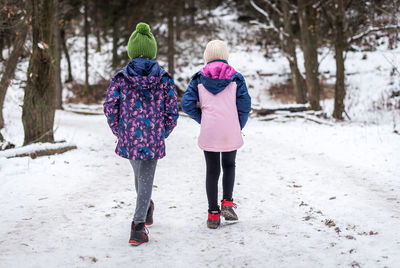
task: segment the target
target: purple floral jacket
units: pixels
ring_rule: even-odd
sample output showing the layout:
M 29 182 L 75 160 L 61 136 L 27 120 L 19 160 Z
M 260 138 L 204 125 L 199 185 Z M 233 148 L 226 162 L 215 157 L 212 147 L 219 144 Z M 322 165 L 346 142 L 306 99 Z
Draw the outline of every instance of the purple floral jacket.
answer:
M 104 112 L 107 118 L 108 123 L 113 133 L 118 139 L 118 143 L 116 149 L 116 153 L 120 156 L 128 159 L 137 160 L 149 160 L 160 159 L 165 156 L 165 138 L 167 138 L 177 124 L 178 115 L 177 92 L 171 75 L 162 69 L 156 61 L 143 58 L 135 58 L 124 68 L 116 73 L 112 78 L 109 86 L 104 104 Z

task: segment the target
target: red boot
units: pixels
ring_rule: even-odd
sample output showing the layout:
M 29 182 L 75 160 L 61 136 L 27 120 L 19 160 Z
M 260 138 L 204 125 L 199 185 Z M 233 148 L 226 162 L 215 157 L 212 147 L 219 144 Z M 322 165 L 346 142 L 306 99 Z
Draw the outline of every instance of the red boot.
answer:
M 209 212 L 208 214 L 207 227 L 213 229 L 215 229 L 219 227 L 220 223 L 220 213 L 219 211 L 215 213 L 211 213 Z
M 133 222 L 132 222 L 130 239 L 129 242 L 132 245 L 137 246 L 141 244 L 146 243 L 149 241 L 148 234 L 148 232 L 146 228 L 144 223 L 140 223 L 136 224 Z

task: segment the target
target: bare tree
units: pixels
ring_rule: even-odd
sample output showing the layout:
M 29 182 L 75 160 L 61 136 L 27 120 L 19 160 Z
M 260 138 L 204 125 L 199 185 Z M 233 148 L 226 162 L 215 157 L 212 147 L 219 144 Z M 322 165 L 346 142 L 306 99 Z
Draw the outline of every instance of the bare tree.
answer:
M 36 142 L 54 142 L 53 130 L 55 110 L 55 66 L 54 51 L 55 45 L 54 22 L 54 0 L 29 0 L 32 22 L 32 53 L 29 63 L 27 75 L 27 83 L 25 89 L 22 118 L 25 136 L 24 139 L 24 145 Z
M 20 23 L 20 26 L 16 33 L 18 34 L 14 42 L 12 53 L 11 53 L 6 62 L 5 67 L 0 83 L 0 129 L 4 128 L 4 124 L 3 113 L 2 113 L 5 96 L 8 88 L 13 78 L 18 61 L 18 60 L 22 53 L 27 34 L 27 26 L 24 21 Z
M 68 49 L 66 42 L 65 31 L 65 27 L 64 23 L 60 25 L 60 35 L 62 46 L 63 51 L 66 59 L 67 60 L 68 72 L 68 76 L 65 82 L 72 82 L 73 80 L 71 64 L 71 62 Z
M 175 0 L 168 2 L 168 9 L 167 13 L 168 25 L 168 69 L 169 73 L 173 76 L 175 71 L 174 68 L 175 62 L 174 57 L 175 59 L 175 47 L 174 49 L 175 43 L 175 34 L 174 36 L 175 27 L 174 22 Z
M 335 95 L 333 117 L 339 120 L 343 120 L 343 115 L 346 114 L 344 102 L 346 93 L 345 80 L 345 58 L 344 54 L 348 51 L 352 44 L 359 42 L 372 33 L 384 31 L 389 31 L 388 33 L 393 30 L 397 31 L 400 27 L 395 23 L 391 25 L 375 26 L 379 19 L 375 16 L 376 6 L 372 3 L 369 10 L 360 10 L 363 12 L 352 12 L 356 9 L 361 8 L 355 4 L 352 6 L 352 0 L 334 0 L 332 1 L 323 2 L 320 6 L 328 23 L 329 27 L 333 34 L 333 36 L 328 36 L 328 39 L 331 39 L 335 49 L 336 72 Z M 364 13 L 371 13 L 370 19 L 363 22 Z M 346 16 L 346 10 L 353 15 Z M 350 23 L 353 27 L 348 27 Z M 354 16 L 354 14 L 359 14 L 358 16 Z M 347 20 L 351 19 L 351 23 Z
M 14 76 L 15 70 L 19 59 L 23 51 L 23 46 L 25 43 L 28 30 L 28 19 L 26 15 L 27 13 L 25 7 L 17 7 L 22 9 L 22 16 L 16 16 L 19 18 L 15 18 L 18 22 L 14 27 L 15 33 L 15 37 L 12 51 L 7 60 L 5 64 L 5 68 L 1 78 L 0 85 L 0 130 L 5 127 L 4 123 L 3 112 L 3 107 L 6 94 L 8 88 Z
M 60 16 L 61 10 L 60 12 L 62 1 L 64 0 L 55 0 L 55 24 L 56 46 L 56 71 L 55 75 L 56 83 L 56 108 L 58 109 L 62 109 L 62 90 L 61 71 L 61 52 L 62 44 L 60 28 Z
M 398 0 L 392 0 L 391 7 L 392 5 L 391 14 L 391 24 L 394 25 L 398 25 L 399 21 L 399 17 L 400 1 Z M 399 40 L 399 32 L 396 28 L 389 36 L 389 45 L 388 43 L 389 49 L 393 49 L 396 48 Z
M 269 8 L 270 12 L 260 8 L 253 0 L 249 1 L 255 10 L 256 10 L 266 18 L 268 25 L 263 27 L 276 33 L 277 36 L 284 55 L 288 61 L 290 67 L 292 82 L 296 97 L 296 103 L 307 103 L 307 88 L 304 79 L 299 70 L 297 60 L 295 40 L 291 23 L 293 11 L 292 5 L 286 0 L 280 0 L 274 3 L 268 0 L 263 1 L 267 6 Z M 279 2 L 280 8 L 278 5 Z
M 188 1 L 190 17 L 190 22 L 191 26 L 194 26 L 195 24 L 195 15 L 197 10 L 196 9 L 195 0 L 185 0 Z
M 342 120 L 345 107 L 344 108 L 345 86 L 345 74 L 344 57 L 343 52 L 344 54 L 346 43 L 344 31 L 345 29 L 345 18 L 344 5 L 343 0 L 334 0 L 334 10 L 335 14 L 334 18 L 335 32 L 335 47 L 336 69 L 335 97 L 333 117 L 337 119 Z
M 85 86 L 84 90 L 87 95 L 90 91 L 89 80 L 89 61 L 88 63 L 89 54 L 88 47 L 89 47 L 88 43 L 89 35 L 89 29 L 88 12 L 88 8 L 89 8 L 88 4 L 88 0 L 84 0 L 84 26 L 85 46 Z
M 301 36 L 302 42 L 301 42 L 304 55 L 304 63 L 306 71 L 306 82 L 309 94 L 309 100 L 312 110 L 320 110 L 321 108 L 319 101 L 320 101 L 320 93 L 321 91 L 319 83 L 318 59 L 316 31 L 316 11 L 313 5 L 316 2 L 313 0 L 309 1 L 303 0 L 297 0 L 298 8 L 298 13 Z
M 113 11 L 111 15 L 110 21 L 111 21 L 112 41 L 112 64 L 113 68 L 117 68 L 119 64 L 118 48 L 119 44 L 119 33 L 118 29 L 119 25 L 118 16 L 118 11 L 120 7 L 117 2 L 113 1 L 115 2 L 111 2 L 111 8 Z
M 298 68 L 296 51 L 296 47 L 292 28 L 291 19 L 293 12 L 294 11 L 289 9 L 289 3 L 285 0 L 280 0 L 284 25 L 284 30 L 286 34 L 286 38 L 282 38 L 282 47 L 284 51 L 286 51 L 285 55 L 289 62 L 290 67 L 291 71 L 292 81 L 295 91 L 296 97 L 296 103 L 307 103 L 307 89 L 305 81 Z
M 95 25 L 94 29 L 96 37 L 97 45 L 96 52 L 100 52 L 101 50 L 101 33 L 100 29 L 101 29 L 100 25 L 100 21 L 99 14 L 98 4 L 94 4 L 94 15 Z

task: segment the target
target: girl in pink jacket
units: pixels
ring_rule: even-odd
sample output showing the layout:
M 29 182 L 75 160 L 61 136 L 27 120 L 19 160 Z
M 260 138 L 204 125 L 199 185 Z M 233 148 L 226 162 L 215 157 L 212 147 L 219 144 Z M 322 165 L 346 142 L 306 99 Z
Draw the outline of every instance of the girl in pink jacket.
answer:
M 239 220 L 233 209 L 234 205 L 232 197 L 235 175 L 235 164 L 236 152 L 243 144 L 241 132 L 247 121 L 251 108 L 251 101 L 243 76 L 228 64 L 228 52 L 226 44 L 219 40 L 213 40 L 207 44 L 204 54 L 206 66 L 192 76 L 192 79 L 181 101 L 182 110 L 201 125 L 200 135 L 198 141 L 199 147 L 204 151 L 206 163 L 206 189 L 209 207 L 207 224 L 208 228 L 216 229 L 220 224 L 220 214 L 227 220 Z M 221 168 L 221 158 L 223 173 L 222 183 L 223 187 L 223 198 L 220 209 L 218 203 L 218 184 Z M 197 104 L 200 103 L 200 109 Z

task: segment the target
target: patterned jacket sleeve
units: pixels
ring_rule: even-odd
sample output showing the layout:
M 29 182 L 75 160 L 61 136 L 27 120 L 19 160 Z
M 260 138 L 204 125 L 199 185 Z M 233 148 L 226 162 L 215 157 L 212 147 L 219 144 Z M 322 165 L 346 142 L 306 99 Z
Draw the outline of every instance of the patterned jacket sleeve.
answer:
M 181 103 L 182 111 L 189 115 L 190 117 L 200 124 L 201 122 L 201 109 L 197 106 L 197 102 L 199 102 L 198 89 L 198 83 L 197 74 L 194 74 L 192 78 L 184 95 L 181 100 Z
M 108 88 L 105 101 L 103 105 L 104 109 L 104 113 L 107 118 L 107 121 L 111 130 L 112 130 L 113 134 L 118 137 L 119 128 L 120 94 L 119 81 L 120 79 L 116 76 L 114 76 L 111 80 L 109 88 Z
M 164 101 L 164 113 L 163 117 L 164 117 L 165 138 L 167 138 L 171 133 L 176 126 L 179 115 L 179 107 L 177 103 L 177 92 L 173 79 L 168 76 L 169 75 L 164 75 L 163 78 L 163 83 L 165 84 L 164 89 L 165 90 L 164 95 L 165 96 Z
M 243 76 L 239 73 L 236 73 L 237 77 L 235 80 L 237 84 L 237 91 L 236 102 L 238 113 L 240 125 L 241 129 L 243 129 L 246 124 L 247 121 L 251 110 L 251 98 L 248 92 L 245 80 Z

